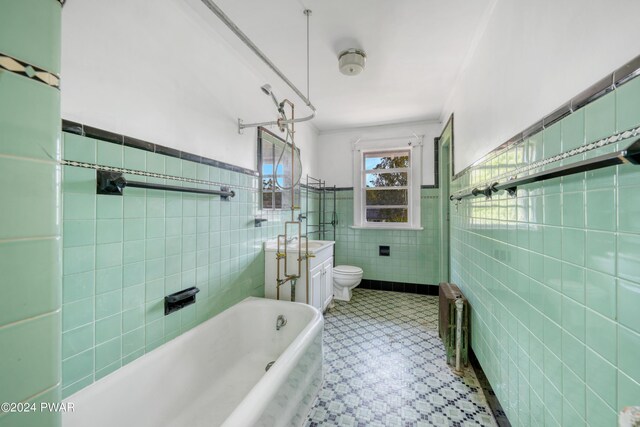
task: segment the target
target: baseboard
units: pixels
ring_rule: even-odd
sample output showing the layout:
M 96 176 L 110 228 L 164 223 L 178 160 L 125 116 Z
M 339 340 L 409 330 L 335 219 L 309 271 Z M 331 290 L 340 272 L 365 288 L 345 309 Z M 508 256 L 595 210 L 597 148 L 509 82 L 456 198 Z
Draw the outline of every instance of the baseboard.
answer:
M 378 280 L 363 279 L 357 288 L 377 290 L 398 292 L 419 294 L 422 295 L 430 295 L 434 296 L 438 295 L 439 286 L 430 284 L 422 284 L 398 282 L 382 281 Z
M 469 347 L 469 362 L 477 377 L 480 384 L 481 390 L 484 395 L 496 421 L 498 427 L 512 427 L 504 411 L 483 370 L 476 356 L 471 347 Z

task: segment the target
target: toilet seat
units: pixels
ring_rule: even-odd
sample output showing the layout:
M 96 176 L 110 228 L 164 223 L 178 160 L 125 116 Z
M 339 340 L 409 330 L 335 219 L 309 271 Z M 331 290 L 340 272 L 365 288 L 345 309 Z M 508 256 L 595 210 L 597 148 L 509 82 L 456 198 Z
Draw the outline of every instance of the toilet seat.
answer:
M 334 272 L 337 273 L 348 275 L 358 275 L 363 273 L 362 269 L 358 267 L 347 265 L 340 265 L 333 268 Z

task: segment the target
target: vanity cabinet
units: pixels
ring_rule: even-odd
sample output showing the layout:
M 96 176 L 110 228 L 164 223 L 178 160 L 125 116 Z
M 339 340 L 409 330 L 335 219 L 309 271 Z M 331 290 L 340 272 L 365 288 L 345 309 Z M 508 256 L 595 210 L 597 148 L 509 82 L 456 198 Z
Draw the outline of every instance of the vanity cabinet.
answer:
M 324 312 L 333 298 L 333 250 L 335 241 L 310 241 L 310 247 L 309 251 L 313 256 L 309 259 L 308 290 L 309 296 L 307 300 L 307 277 L 306 262 L 302 261 L 301 276 L 296 282 L 295 289 L 295 301 L 309 304 Z M 267 242 L 265 246 L 265 298 L 276 299 L 277 268 L 276 249 L 274 244 Z M 287 262 L 290 272 L 297 270 L 297 248 L 290 248 Z M 289 282 L 280 287 L 280 300 L 291 301 L 291 287 Z M 280 267 L 284 266 L 283 260 Z
M 315 267 L 310 272 L 310 276 L 312 293 L 312 297 L 309 303 L 322 311 L 324 311 L 330 303 L 333 296 L 333 256 Z

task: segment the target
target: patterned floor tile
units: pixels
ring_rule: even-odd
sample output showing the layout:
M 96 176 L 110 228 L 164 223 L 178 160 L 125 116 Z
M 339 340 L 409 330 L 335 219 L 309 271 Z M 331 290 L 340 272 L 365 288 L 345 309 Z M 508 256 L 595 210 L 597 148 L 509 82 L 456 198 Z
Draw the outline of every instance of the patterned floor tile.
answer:
M 497 426 L 472 367 L 465 369 L 463 377 L 455 375 L 445 361 L 445 350 L 437 332 L 438 312 L 438 297 L 421 295 L 359 289 L 355 289 L 351 302 L 336 301 L 335 306 L 325 314 L 324 348 L 325 354 L 325 381 L 309 415 L 308 426 L 472 426 Z

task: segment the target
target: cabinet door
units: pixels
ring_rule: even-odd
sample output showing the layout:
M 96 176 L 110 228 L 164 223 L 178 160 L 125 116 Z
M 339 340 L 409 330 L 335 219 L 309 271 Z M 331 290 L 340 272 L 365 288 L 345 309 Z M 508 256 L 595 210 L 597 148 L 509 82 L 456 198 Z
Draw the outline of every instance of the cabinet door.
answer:
M 311 297 L 309 301 L 309 304 L 321 310 L 323 301 L 322 300 L 322 288 L 323 284 L 324 272 L 322 265 L 320 265 L 311 270 L 310 274 L 311 280 L 311 284 L 310 289 Z
M 323 263 L 324 276 L 324 280 L 323 303 L 323 310 L 327 307 L 330 302 L 333 295 L 333 258 L 329 258 L 328 260 Z

